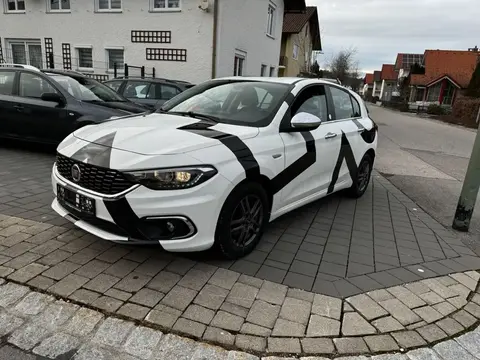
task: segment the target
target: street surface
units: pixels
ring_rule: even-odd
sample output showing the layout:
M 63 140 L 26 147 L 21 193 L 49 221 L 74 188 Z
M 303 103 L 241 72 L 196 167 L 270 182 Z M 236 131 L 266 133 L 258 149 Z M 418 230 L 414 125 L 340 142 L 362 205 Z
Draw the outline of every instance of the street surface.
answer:
M 371 116 L 378 123 L 380 131 L 379 146 L 377 153 L 376 169 L 438 221 L 447 227 L 451 226 L 457 203 L 473 146 L 476 132 L 473 130 L 428 119 L 393 111 L 375 106 L 369 105 Z M 477 206 L 470 229 L 471 236 L 466 235 L 472 246 L 476 246 L 480 232 L 480 211 Z

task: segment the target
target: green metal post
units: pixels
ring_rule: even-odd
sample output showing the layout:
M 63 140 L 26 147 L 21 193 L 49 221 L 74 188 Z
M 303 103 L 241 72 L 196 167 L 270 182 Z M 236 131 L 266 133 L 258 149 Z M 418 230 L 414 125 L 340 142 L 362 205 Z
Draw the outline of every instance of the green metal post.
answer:
M 470 223 L 473 213 L 476 201 L 480 186 L 480 129 L 479 127 L 475 140 L 467 171 L 458 203 L 452 227 L 456 230 L 466 232 L 469 230 Z

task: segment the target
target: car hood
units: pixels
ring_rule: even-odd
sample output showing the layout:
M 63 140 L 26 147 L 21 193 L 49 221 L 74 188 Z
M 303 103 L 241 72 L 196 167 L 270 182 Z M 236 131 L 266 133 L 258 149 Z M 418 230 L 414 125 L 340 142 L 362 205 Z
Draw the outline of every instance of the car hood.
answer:
M 158 113 L 152 113 L 136 116 L 130 116 L 116 119 L 97 125 L 86 126 L 74 132 L 74 137 L 96 144 L 145 155 L 164 155 L 185 153 L 212 146 L 218 145 L 220 140 L 232 135 L 243 140 L 257 136 L 259 132 L 259 128 L 222 124 L 216 124 L 194 118 Z
M 101 102 L 91 103 L 85 102 L 88 106 L 98 108 L 98 107 L 111 110 L 116 111 L 117 114 L 127 114 L 132 113 L 139 114 L 144 112 L 149 111 L 149 108 L 140 104 L 129 101 L 127 102 L 117 102 L 111 101 L 113 102 Z

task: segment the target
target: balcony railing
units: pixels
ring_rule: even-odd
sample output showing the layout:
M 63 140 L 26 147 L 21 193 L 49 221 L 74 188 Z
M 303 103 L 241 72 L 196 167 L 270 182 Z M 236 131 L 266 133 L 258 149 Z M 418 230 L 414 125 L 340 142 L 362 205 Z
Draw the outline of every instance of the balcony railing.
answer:
M 280 66 L 282 66 L 286 67 L 288 64 L 288 57 L 286 56 L 280 56 L 279 63 Z

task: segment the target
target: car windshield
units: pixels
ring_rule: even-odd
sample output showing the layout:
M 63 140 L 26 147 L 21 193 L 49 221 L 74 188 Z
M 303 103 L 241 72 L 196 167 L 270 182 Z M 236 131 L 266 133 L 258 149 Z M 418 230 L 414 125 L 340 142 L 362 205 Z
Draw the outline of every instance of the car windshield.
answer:
M 280 83 L 257 81 L 218 81 L 213 80 L 190 88 L 164 104 L 159 111 L 197 117 L 209 117 L 223 123 L 247 126 L 260 127 L 268 125 L 272 120 L 289 91 L 289 85 Z
M 105 85 L 93 79 L 85 78 L 74 78 L 66 75 L 50 74 L 48 75 L 59 84 L 73 96 L 77 99 L 82 101 L 101 102 L 124 102 L 126 100 L 111 89 Z

